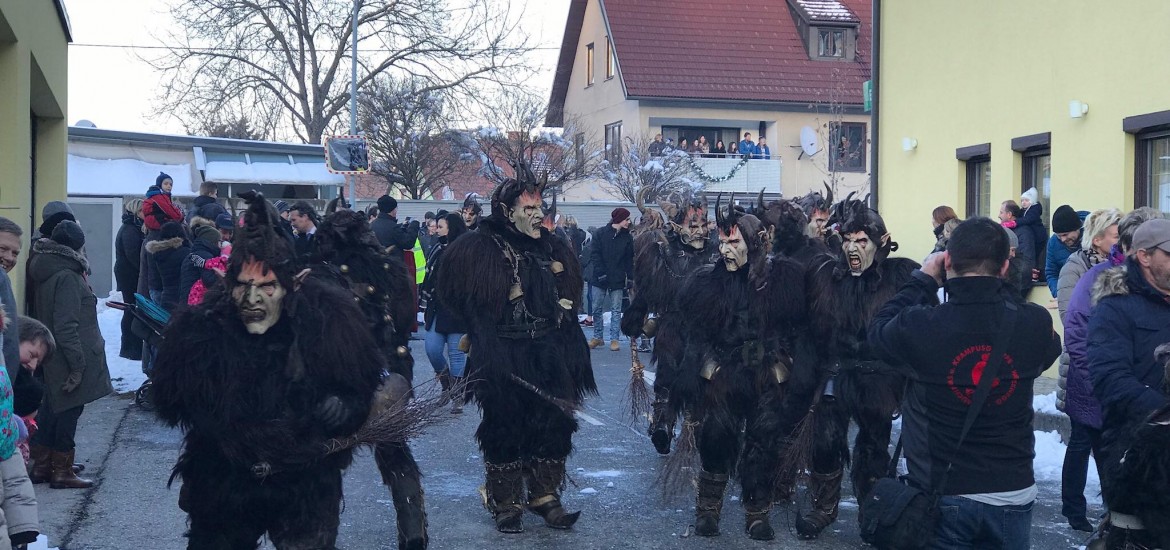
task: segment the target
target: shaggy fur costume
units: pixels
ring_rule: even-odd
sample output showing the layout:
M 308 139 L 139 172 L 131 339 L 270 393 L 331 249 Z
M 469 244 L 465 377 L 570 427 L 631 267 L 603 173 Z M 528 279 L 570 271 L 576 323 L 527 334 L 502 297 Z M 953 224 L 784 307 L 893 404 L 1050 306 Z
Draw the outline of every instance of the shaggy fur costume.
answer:
M 1170 455 L 1166 452 L 1170 447 L 1170 405 L 1153 413 L 1146 422 L 1136 429 L 1133 442 L 1111 475 L 1112 483 L 1103 485 L 1104 497 L 1112 511 L 1137 516 L 1145 526 L 1145 530 L 1128 530 L 1110 526 L 1106 539 L 1106 547 L 1112 550 L 1122 550 L 1132 548 L 1170 548 L 1170 494 L 1167 490 L 1170 485 Z
M 340 209 L 327 216 L 315 234 L 319 259 L 328 263 L 339 284 L 351 290 L 354 301 L 359 304 L 375 340 L 377 349 L 382 351 L 391 376 L 403 378 L 406 388 L 412 383 L 414 363 L 409 345 L 413 315 L 413 299 L 408 272 L 404 263 L 389 259 L 368 224 L 368 218 L 363 213 Z M 428 546 L 427 526 L 420 470 L 407 443 L 379 444 L 375 448 L 375 461 L 384 482 L 390 489 L 397 513 L 399 549 L 422 550 Z
M 747 518 L 747 531 L 753 538 L 770 539 L 773 535 L 768 519 L 784 433 L 780 416 L 785 384 L 792 365 L 788 351 L 783 346 L 782 327 L 775 322 L 787 312 L 800 312 L 799 304 L 789 301 L 803 295 L 790 289 L 799 287 L 804 274 L 799 265 L 780 258 L 771 263 L 767 258 L 766 232 L 757 217 L 729 211 L 728 218 L 719 220 L 723 234 L 735 227 L 748 247 L 748 264 L 735 271 L 728 271 L 723 260 L 701 268 L 683 286 L 677 306 L 684 323 L 685 351 L 675 383 L 671 387 L 671 398 L 701 418 L 696 436 L 702 466 L 696 508 L 697 534 L 708 536 L 717 534 L 723 489 L 729 476 L 738 472 Z
M 351 434 L 365 422 L 384 362 L 352 297 L 334 285 L 311 276 L 284 298 L 282 319 L 263 335 L 248 334 L 230 295 L 218 289 L 209 293 L 203 306 L 178 313 L 165 332 L 153 373 L 153 397 L 158 415 L 171 426 L 179 426 L 185 431 L 184 448 L 172 475 L 183 480 L 179 506 L 189 514 L 189 548 L 252 548 L 266 532 L 277 548 L 333 548 L 337 533 L 342 492 L 342 471 L 351 463 L 352 451 L 347 450 L 324 456 L 324 443 L 331 438 Z M 340 421 L 330 427 L 321 421 L 322 406 L 336 396 L 344 410 Z M 233 266 L 228 275 L 234 279 L 240 266 Z
M 622 331 L 633 339 L 641 334 L 648 313 L 656 313 L 655 343 L 651 356 L 651 363 L 655 365 L 653 415 L 649 432 L 660 453 L 668 451 L 676 420 L 681 411 L 669 398 L 669 389 L 676 380 L 685 345 L 682 333 L 682 317 L 678 303 L 688 298 L 680 293 L 686 278 L 701 267 L 712 263 L 717 253 L 716 245 L 709 240 L 703 249 L 696 249 L 682 242 L 679 234 L 672 230 L 662 229 L 639 234 L 634 243 L 634 296 L 622 319 Z
M 530 510 L 535 496 L 556 496 L 564 475 L 564 461 L 572 449 L 571 437 L 579 426 L 571 413 L 555 403 L 579 403 L 586 394 L 597 394 L 587 343 L 575 317 L 576 304 L 571 301 L 582 295 L 583 279 L 579 262 L 567 242 L 541 228 L 539 240 L 518 233 L 501 211 L 515 199 L 493 197 L 493 215 L 481 221 L 478 229 L 459 238 L 444 251 L 443 268 L 435 284 L 445 308 L 467 322 L 470 347 L 466 374 L 471 390 L 468 397 L 478 402 L 483 416 L 476 437 L 488 468 L 488 500 L 504 499 L 504 506 L 495 508 L 498 530 L 520 529 L 517 521 L 501 526 L 500 510 L 517 508 L 520 493 L 517 462 L 526 470 Z M 560 471 L 541 481 L 541 464 L 558 466 Z
M 887 231 L 881 218 L 857 200 L 850 205 L 835 207 L 835 215 L 849 215 L 841 229 L 842 236 L 863 230 L 879 247 L 872 265 L 859 276 L 853 276 L 838 251 L 811 262 L 807 278 L 808 314 L 808 341 L 797 345 L 797 373 L 794 379 L 791 402 L 787 404 L 785 423 L 794 443 L 788 454 L 810 458 L 813 479 L 830 480 L 822 486 L 812 487 L 815 511 L 824 512 L 820 522 L 835 520 L 840 493 L 840 477 L 834 477 L 850 460 L 847 437 L 850 418 L 858 425 L 852 456 L 851 477 L 856 497 L 860 499 L 868 493 L 876 479 L 885 476 L 890 458 L 888 450 L 893 417 L 901 403 L 905 380 L 894 368 L 870 357 L 865 340 L 866 328 L 876 313 L 899 289 L 919 266 L 916 262 L 902 258 L 888 258 L 888 254 L 897 249 L 896 243 L 880 244 Z M 803 536 L 813 536 L 823 528 L 814 529 L 797 524 Z M 798 469 L 805 466 L 803 459 L 789 460 L 790 466 Z

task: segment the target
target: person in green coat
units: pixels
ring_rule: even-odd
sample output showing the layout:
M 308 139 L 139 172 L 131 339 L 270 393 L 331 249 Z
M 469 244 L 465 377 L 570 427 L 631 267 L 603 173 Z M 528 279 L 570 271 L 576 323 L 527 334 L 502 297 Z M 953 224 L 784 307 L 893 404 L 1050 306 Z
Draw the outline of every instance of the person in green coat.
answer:
M 66 220 L 53 229 L 50 239 L 41 238 L 33 243 L 27 274 L 29 283 L 35 286 L 32 316 L 46 325 L 56 340 L 57 350 L 40 370 L 45 384 L 45 401 L 39 412 L 39 430 L 32 440 L 32 446 L 48 447 L 51 467 L 50 487 L 55 488 L 89 488 L 93 482 L 78 477 L 73 469 L 75 450 L 75 435 L 79 418 L 85 405 L 113 392 L 105 353 L 105 343 L 99 329 L 96 309 L 97 299 L 87 281 L 88 263 L 80 251 L 85 243 L 85 237 L 78 223 Z

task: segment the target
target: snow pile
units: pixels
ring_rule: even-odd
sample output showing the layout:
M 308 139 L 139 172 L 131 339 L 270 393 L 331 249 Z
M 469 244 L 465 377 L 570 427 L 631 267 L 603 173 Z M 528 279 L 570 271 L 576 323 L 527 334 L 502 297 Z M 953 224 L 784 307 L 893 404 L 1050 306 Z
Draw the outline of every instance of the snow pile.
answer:
M 1038 483 L 1045 482 L 1051 482 L 1060 483 L 1062 475 L 1064 457 L 1067 447 L 1062 441 L 1059 433 L 1054 431 L 1035 431 L 1035 449 L 1034 468 L 1035 478 Z M 1101 504 L 1101 495 L 1100 480 L 1094 461 L 1090 459 L 1088 470 L 1086 489 L 1086 496 L 1089 502 L 1095 504 Z
M 1033 408 L 1036 413 L 1054 415 L 1062 415 L 1063 413 L 1057 409 L 1056 405 L 1057 399 L 1056 392 L 1050 392 L 1052 393 L 1041 395 L 1035 395 L 1033 401 Z
M 173 184 L 173 195 L 177 197 L 192 197 L 197 195 L 197 185 L 192 182 L 192 170 L 190 164 L 160 164 L 150 163 L 135 159 L 96 159 L 69 154 L 67 158 L 68 177 L 67 182 L 67 191 L 70 196 L 83 195 L 117 196 L 122 195 L 142 196 L 154 182 L 160 171 L 172 176 Z
M 48 547 L 48 541 L 47 536 L 41 533 L 36 540 L 28 545 L 28 550 L 58 550 L 58 547 Z
M 115 392 L 120 394 L 136 391 L 147 378 L 142 371 L 141 361 L 133 361 L 120 357 L 122 311 L 112 308 L 107 305 L 108 300 L 121 301 L 121 292 L 113 291 L 106 300 L 99 300 L 98 307 L 98 320 L 100 332 L 105 340 L 105 352 L 112 382 Z

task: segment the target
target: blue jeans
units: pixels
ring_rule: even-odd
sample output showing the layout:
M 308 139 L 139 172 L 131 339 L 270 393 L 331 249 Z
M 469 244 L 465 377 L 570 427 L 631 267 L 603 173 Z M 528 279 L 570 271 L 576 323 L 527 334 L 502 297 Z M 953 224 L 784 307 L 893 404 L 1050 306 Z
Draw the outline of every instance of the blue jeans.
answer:
M 936 530 L 937 538 L 930 547 L 935 550 L 1025 550 L 1030 548 L 1030 536 L 1033 504 L 1018 506 L 993 506 L 957 496 L 945 496 L 940 499 L 940 517 Z
M 460 377 L 464 376 L 464 369 L 466 361 L 466 354 L 459 349 L 458 345 L 463 333 L 442 334 L 434 331 L 426 331 L 424 345 L 427 356 L 436 374 L 440 374 L 449 370 L 451 376 Z M 449 358 L 444 356 L 445 347 Z
M 1084 495 L 1087 478 L 1087 471 L 1090 455 L 1095 459 L 1099 458 L 1101 430 L 1072 420 L 1071 432 L 1062 468 L 1062 514 L 1071 520 L 1077 518 L 1085 518 L 1087 513 L 1087 502 Z M 1098 471 L 1102 470 L 1100 460 L 1097 460 Z
M 620 332 L 621 312 L 624 289 L 607 290 L 599 287 L 591 286 L 593 326 L 593 338 L 600 340 L 603 339 L 605 321 L 604 320 L 603 313 L 608 305 L 611 314 L 610 323 L 610 340 L 618 340 Z

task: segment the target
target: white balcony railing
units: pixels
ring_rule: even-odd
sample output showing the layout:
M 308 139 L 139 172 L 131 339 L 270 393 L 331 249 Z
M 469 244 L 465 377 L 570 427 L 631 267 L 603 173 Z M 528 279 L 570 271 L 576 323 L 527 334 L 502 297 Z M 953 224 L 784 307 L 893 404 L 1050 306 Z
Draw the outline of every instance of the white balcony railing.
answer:
M 762 189 L 768 194 L 781 194 L 782 161 L 777 158 L 771 159 L 748 159 L 728 180 L 717 182 L 707 182 L 706 189 L 709 193 L 728 192 L 756 194 Z M 741 158 L 713 158 L 697 157 L 693 159 L 695 167 L 701 169 L 703 174 L 711 178 L 722 178 L 730 174 L 741 162 Z M 696 182 L 704 178 L 695 177 Z

